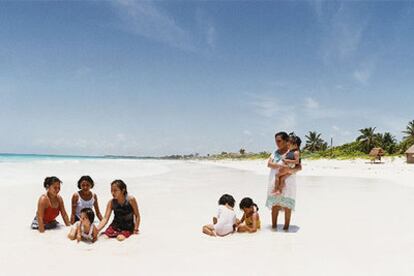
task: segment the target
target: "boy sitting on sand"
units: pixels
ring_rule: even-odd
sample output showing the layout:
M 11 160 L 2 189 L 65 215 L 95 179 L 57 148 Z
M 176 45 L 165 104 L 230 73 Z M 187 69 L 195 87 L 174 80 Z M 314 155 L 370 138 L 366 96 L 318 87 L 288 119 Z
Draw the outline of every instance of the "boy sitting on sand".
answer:
M 213 224 L 205 225 L 202 229 L 203 233 L 212 236 L 225 236 L 235 231 L 236 225 L 237 220 L 236 215 L 234 210 L 235 200 L 231 195 L 225 194 L 220 197 L 218 202 L 219 206 L 217 217 L 213 217 Z

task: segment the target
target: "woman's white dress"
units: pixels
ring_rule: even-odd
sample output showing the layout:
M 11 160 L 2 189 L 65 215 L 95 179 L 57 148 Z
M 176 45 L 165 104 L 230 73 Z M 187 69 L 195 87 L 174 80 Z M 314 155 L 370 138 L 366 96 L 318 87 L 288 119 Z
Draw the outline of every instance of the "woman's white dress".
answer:
M 295 209 L 296 189 L 296 173 L 288 177 L 285 182 L 285 186 L 282 191 L 281 195 L 274 195 L 274 189 L 275 177 L 279 169 L 271 169 L 268 182 L 266 206 L 270 209 L 275 205 L 293 210 Z M 276 150 L 271 157 L 277 164 L 280 160 L 280 156 Z

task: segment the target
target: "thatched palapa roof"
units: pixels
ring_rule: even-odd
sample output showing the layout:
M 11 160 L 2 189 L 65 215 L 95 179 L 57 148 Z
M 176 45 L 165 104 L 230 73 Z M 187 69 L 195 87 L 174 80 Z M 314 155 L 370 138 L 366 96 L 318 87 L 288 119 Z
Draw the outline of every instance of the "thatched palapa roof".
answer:
M 414 145 L 410 146 L 412 147 L 409 147 L 405 153 L 408 154 L 414 154 Z
M 383 156 L 385 153 L 383 149 L 379 147 L 378 148 L 374 148 L 370 151 L 369 155 L 372 156 Z

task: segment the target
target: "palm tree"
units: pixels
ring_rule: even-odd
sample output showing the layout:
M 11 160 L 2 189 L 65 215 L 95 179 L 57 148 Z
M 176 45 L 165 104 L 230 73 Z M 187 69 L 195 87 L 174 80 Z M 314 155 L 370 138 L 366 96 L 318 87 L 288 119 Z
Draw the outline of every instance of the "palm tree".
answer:
M 387 153 L 391 154 L 395 153 L 397 144 L 397 142 L 395 138 L 391 133 L 387 132 L 383 133 L 385 134 L 380 134 L 380 133 L 376 135 L 377 139 L 376 138 L 377 145 L 384 149 Z
M 361 143 L 364 152 L 369 153 L 372 148 L 376 146 L 375 145 L 378 139 L 378 137 L 375 133 L 375 131 L 376 127 L 370 127 L 368 128 L 360 129 L 361 135 L 358 137 L 357 137 L 356 141 Z
M 414 120 L 413 120 L 409 122 L 407 126 L 405 131 L 402 132 L 405 134 L 407 135 L 402 138 L 405 140 L 414 141 Z
M 305 135 L 306 140 L 307 138 L 306 143 L 304 149 L 308 150 L 311 152 L 319 151 L 324 150 L 327 148 L 327 144 L 321 137 L 322 134 L 315 131 L 310 131 L 308 135 Z
M 414 145 L 414 120 L 413 120 L 408 123 L 408 124 L 405 131 L 401 131 L 406 135 L 403 138 L 403 139 L 399 145 L 400 151 L 402 153 L 403 153 L 412 145 Z

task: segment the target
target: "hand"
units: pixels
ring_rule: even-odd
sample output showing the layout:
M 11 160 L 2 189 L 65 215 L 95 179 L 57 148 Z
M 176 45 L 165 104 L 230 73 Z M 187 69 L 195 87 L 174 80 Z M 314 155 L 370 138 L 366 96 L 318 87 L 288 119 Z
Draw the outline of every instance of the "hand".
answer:
M 134 234 L 139 234 L 139 229 L 134 229 Z

